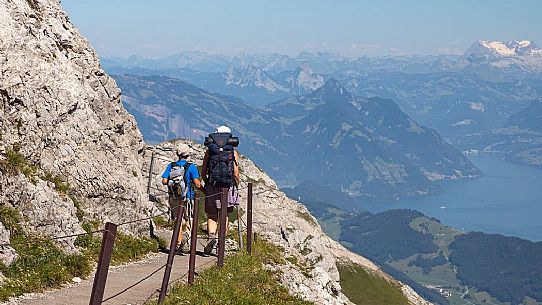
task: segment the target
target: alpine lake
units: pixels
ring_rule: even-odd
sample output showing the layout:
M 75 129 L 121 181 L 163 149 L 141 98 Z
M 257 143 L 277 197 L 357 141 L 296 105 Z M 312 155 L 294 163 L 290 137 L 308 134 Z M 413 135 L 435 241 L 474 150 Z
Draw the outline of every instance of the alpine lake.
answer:
M 413 209 L 440 220 L 445 225 L 451 226 L 466 232 L 473 231 L 480 231 L 486 233 L 496 233 L 508 236 L 514 236 L 534 241 L 542 241 L 542 169 L 527 166 L 504 161 L 494 155 L 481 155 L 477 156 L 468 156 L 483 173 L 482 177 L 464 180 L 439 182 L 444 191 L 437 195 L 419 198 L 411 198 L 390 202 L 362 202 L 360 208 L 375 213 L 393 209 Z

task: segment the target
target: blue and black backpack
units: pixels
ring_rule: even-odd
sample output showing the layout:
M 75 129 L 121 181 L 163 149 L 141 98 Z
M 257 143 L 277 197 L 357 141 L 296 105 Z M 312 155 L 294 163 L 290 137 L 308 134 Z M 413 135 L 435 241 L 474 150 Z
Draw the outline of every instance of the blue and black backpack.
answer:
M 234 186 L 234 165 L 236 161 L 235 158 L 234 147 L 237 147 L 239 143 L 239 139 L 237 137 L 233 137 L 231 133 L 211 133 L 205 140 L 205 145 L 208 149 L 208 156 L 209 156 L 207 168 L 208 183 L 214 186 L 227 187 Z

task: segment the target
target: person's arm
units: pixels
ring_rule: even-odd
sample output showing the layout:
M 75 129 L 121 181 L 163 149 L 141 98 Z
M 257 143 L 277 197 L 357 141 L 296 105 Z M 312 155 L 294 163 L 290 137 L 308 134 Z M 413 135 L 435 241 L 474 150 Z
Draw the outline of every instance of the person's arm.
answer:
M 206 150 L 203 161 L 202 167 L 201 176 L 203 180 L 203 181 L 207 181 L 207 169 L 209 156 L 209 152 L 210 151 Z
M 193 182 L 196 188 L 200 190 L 204 190 L 203 189 L 201 182 L 199 178 L 197 178 L 193 180 Z
M 240 182 L 240 175 L 238 162 L 239 158 L 239 155 L 237 151 L 235 151 L 234 154 L 234 159 L 235 157 L 234 164 L 234 178 L 237 186 Z
M 204 190 L 203 189 L 197 167 L 195 164 L 191 164 L 190 169 L 189 168 L 191 179 L 197 189 L 202 190 Z
M 166 186 L 169 180 L 169 176 L 171 169 L 171 164 L 168 164 L 168 165 L 165 170 L 163 174 L 162 175 L 162 184 Z

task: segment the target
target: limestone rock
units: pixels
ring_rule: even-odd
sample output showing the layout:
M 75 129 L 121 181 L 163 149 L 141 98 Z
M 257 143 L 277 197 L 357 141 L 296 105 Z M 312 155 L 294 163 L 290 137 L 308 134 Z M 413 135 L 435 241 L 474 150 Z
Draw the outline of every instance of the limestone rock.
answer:
M 120 100 L 120 91 L 113 80 L 101 69 L 97 56 L 87 40 L 82 37 L 61 9 L 59 1 L 51 0 L 0 0 L 0 161 L 5 160 L 9 151 L 17 151 L 36 171 L 26 176 L 3 172 L 0 178 L 0 204 L 18 208 L 27 220 L 28 229 L 51 237 L 81 232 L 80 224 L 75 216 L 74 199 L 79 202 L 87 218 L 118 223 L 148 216 L 153 206 L 148 202 L 141 170 L 141 152 L 144 142 L 133 117 L 126 112 Z M 126 226 L 120 229 L 130 233 L 146 233 L 148 223 L 141 222 Z M 54 184 L 44 177 L 54 178 L 70 185 L 68 195 L 60 194 Z M 69 250 L 73 248 L 73 243 L 67 241 Z
M 16 251 L 12 247 L 7 245 L 2 245 L 5 244 L 9 244 L 10 240 L 10 232 L 6 229 L 2 223 L 0 223 L 0 263 L 1 263 L 7 266 L 11 265 L 12 262 L 17 258 L 17 254 Z M 3 282 L 2 277 L 3 277 L 1 273 L 0 274 L 0 283 Z

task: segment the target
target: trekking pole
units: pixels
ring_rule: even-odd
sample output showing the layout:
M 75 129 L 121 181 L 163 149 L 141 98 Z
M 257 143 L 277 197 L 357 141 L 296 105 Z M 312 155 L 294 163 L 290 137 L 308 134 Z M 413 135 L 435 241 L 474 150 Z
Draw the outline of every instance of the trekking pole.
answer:
M 242 232 L 241 223 L 240 209 L 238 204 L 236 207 L 237 211 L 237 220 L 238 226 L 237 224 L 238 229 L 239 245 L 239 250 L 241 250 L 244 248 Z
M 152 184 L 152 177 L 154 164 L 155 156 L 155 152 L 153 151 L 151 156 L 151 160 L 148 175 L 147 193 L 149 196 L 150 199 L 150 192 Z
M 190 249 L 189 265 L 188 280 L 188 284 L 193 284 L 194 280 L 195 268 L 196 255 L 197 239 L 198 219 L 199 209 L 199 196 L 196 191 L 194 200 L 193 211 L 193 217 L 191 230 Z
M 175 225 L 172 236 L 170 246 L 170 250 L 168 256 L 163 279 L 161 287 L 160 292 L 158 303 L 160 304 L 164 301 L 166 294 L 167 290 L 175 253 L 180 229 L 182 221 L 184 204 L 183 206 L 182 202 L 182 198 L 179 199 L 179 207 L 177 212 Z
M 248 183 L 247 206 L 247 253 L 251 255 L 252 249 L 252 218 L 253 210 L 252 203 L 253 189 L 253 185 L 250 181 L 250 183 Z
M 217 266 L 221 268 L 224 264 L 225 242 L 227 230 L 226 231 L 227 221 L 228 197 L 228 193 L 229 189 L 221 187 L 220 191 L 221 195 L 220 224 L 218 251 L 218 257 Z

